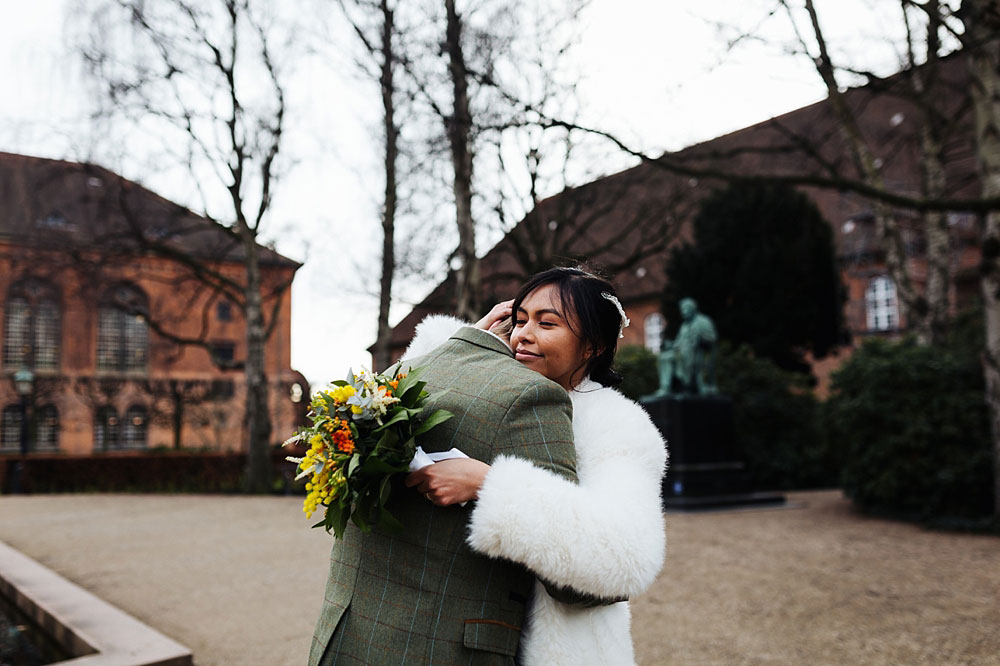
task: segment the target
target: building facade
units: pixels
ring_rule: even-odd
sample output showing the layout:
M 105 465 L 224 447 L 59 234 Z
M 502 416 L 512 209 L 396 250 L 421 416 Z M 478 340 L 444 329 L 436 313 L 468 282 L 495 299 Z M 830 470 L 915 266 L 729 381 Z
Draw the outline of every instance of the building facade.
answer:
M 666 279 L 665 268 L 672 248 L 691 239 L 691 222 L 703 198 L 726 183 L 722 178 L 684 176 L 685 167 L 741 174 L 797 175 L 833 171 L 859 179 L 830 105 L 824 101 L 662 157 L 672 168 L 649 162 L 543 200 L 480 261 L 484 307 L 513 295 L 518 285 L 534 272 L 553 266 L 588 260 L 604 270 L 616 285 L 631 322 L 620 344 L 640 344 L 657 351 L 669 324 L 680 314 L 660 311 Z M 848 188 L 804 186 L 798 189 L 810 197 L 832 228 L 843 283 L 846 289 L 845 321 L 854 343 L 868 336 L 894 336 L 909 329 L 886 265 L 884 244 L 876 232 L 873 202 Z M 888 190 L 919 198 L 921 190 L 920 138 L 922 109 L 905 95 L 905 72 L 875 85 L 849 90 L 845 95 L 875 156 Z M 941 156 L 949 197 L 976 197 L 979 188 L 970 112 L 960 92 L 968 88 L 966 62 L 954 56 L 941 63 L 942 87 L 956 94 L 940 96 L 938 112 L 950 119 Z M 975 215 L 957 212 L 946 216 L 951 257 L 949 302 L 953 313 L 976 301 L 978 291 L 979 237 Z M 922 222 L 910 211 L 895 209 L 890 212 L 903 231 L 907 272 L 918 293 L 927 282 L 926 249 L 918 229 Z M 392 346 L 397 355 L 403 351 L 417 323 L 429 313 L 450 311 L 453 287 L 449 277 L 395 327 Z M 836 357 L 815 361 L 814 369 L 824 393 L 830 371 L 848 355 L 850 347 Z
M 0 358 L 0 453 L 41 452 L 80 454 L 164 448 L 240 451 L 245 447 L 244 405 L 245 385 L 240 367 L 245 356 L 245 320 L 236 295 L 245 274 L 239 251 L 228 231 L 101 167 L 0 153 L 0 308 L 3 312 L 2 351 Z M 299 424 L 308 386 L 290 364 L 290 285 L 299 264 L 260 247 L 265 312 L 273 329 L 265 349 L 273 429 L 277 441 Z

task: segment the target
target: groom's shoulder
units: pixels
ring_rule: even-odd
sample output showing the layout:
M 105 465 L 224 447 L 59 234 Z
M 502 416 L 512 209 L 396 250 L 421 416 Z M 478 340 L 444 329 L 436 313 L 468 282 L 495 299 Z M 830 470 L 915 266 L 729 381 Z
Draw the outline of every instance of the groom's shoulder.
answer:
M 511 356 L 452 337 L 443 344 L 422 356 L 405 361 L 407 366 L 422 368 L 422 377 L 437 389 L 464 386 L 478 394 L 491 395 L 502 402 L 513 403 L 519 399 L 546 404 L 569 404 L 570 400 L 566 391 L 560 386 L 537 372 L 526 367 Z

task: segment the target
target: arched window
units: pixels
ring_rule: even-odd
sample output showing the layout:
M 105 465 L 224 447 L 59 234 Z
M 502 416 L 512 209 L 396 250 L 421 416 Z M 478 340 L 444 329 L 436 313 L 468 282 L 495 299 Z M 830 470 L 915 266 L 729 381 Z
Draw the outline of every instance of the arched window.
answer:
M 16 404 L 4 407 L 2 414 L 2 423 L 0 423 L 0 451 L 7 453 L 17 453 L 20 451 L 21 435 L 21 421 L 22 415 L 21 406 Z
M 12 285 L 8 292 L 5 304 L 4 321 L 3 364 L 10 368 L 30 367 L 38 370 L 56 370 L 59 365 L 60 325 L 60 300 L 58 291 L 50 283 L 34 278 L 27 278 Z
M 133 285 L 119 284 L 105 292 L 100 304 L 98 320 L 97 365 L 99 370 L 134 371 L 145 371 L 148 352 L 148 326 L 145 318 L 148 311 L 147 299 L 144 293 Z
M 121 447 L 125 449 L 139 449 L 146 448 L 147 444 L 147 428 L 148 414 L 146 408 L 140 405 L 133 405 L 127 410 L 122 427 Z
M 867 326 L 868 330 L 878 331 L 895 330 L 899 325 L 898 307 L 895 283 L 887 276 L 879 276 L 870 281 L 865 293 Z
M 35 445 L 37 450 L 42 451 L 51 451 L 58 450 L 58 444 L 60 429 L 59 415 L 58 410 L 55 405 L 47 404 L 38 408 L 36 415 L 36 430 Z
M 103 451 L 116 450 L 120 448 L 119 437 L 119 422 L 116 410 L 112 406 L 106 405 L 97 409 L 95 416 L 95 451 Z
M 646 348 L 655 353 L 659 352 L 666 323 L 665 319 L 659 312 L 654 312 L 646 317 L 644 321 L 644 341 Z

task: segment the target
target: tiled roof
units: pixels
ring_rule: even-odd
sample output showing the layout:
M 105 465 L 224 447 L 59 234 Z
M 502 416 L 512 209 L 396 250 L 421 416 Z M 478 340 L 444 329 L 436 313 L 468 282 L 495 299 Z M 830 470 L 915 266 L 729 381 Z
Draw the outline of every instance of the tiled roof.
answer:
M 219 261 L 241 262 L 245 254 L 242 244 L 230 230 L 158 195 L 142 186 L 100 166 L 0 152 L 0 240 L 47 247 L 57 246 L 90 247 L 124 251 L 139 251 L 140 238 L 192 256 Z M 260 247 L 261 264 L 299 267 L 298 263 L 268 248 Z

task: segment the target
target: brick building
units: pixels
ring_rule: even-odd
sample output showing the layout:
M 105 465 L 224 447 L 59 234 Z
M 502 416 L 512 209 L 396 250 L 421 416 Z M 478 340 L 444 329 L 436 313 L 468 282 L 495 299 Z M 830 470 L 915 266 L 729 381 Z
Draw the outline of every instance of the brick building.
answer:
M 690 223 L 702 198 L 724 183 L 719 179 L 691 177 L 647 162 L 544 200 L 480 260 L 484 307 L 511 295 L 527 276 L 553 265 L 588 259 L 603 267 L 615 283 L 632 324 L 624 333 L 623 345 L 640 344 L 656 350 L 673 312 L 661 312 L 661 297 L 666 282 L 665 265 L 671 248 L 691 238 Z M 825 167 L 857 178 L 828 102 L 823 101 L 663 157 L 676 166 L 706 169 L 721 168 L 730 173 L 779 175 L 817 173 Z M 893 283 L 886 270 L 884 250 L 875 232 L 873 202 L 847 189 L 801 187 L 832 226 L 842 278 L 848 292 L 844 318 L 854 340 L 873 335 L 895 335 L 906 330 Z M 903 195 L 919 196 L 921 179 L 919 160 L 919 110 L 903 91 L 905 72 L 873 85 L 849 90 L 845 95 L 874 151 L 888 188 Z M 939 112 L 949 119 L 942 156 L 950 197 L 976 197 L 979 189 L 969 106 L 963 103 L 968 84 L 966 65 L 960 54 L 942 61 Z M 975 215 L 954 212 L 947 217 L 952 252 L 950 302 L 954 311 L 974 301 L 978 292 L 979 235 Z M 429 313 L 449 311 L 453 290 L 450 276 L 396 326 L 393 336 L 393 353 L 401 354 L 419 321 Z M 904 232 L 908 269 L 917 289 L 924 289 L 927 263 L 915 213 L 899 209 L 894 216 Z M 845 356 L 841 355 L 816 364 L 821 390 L 832 366 Z
M 0 453 L 18 453 L 27 423 L 28 449 L 78 454 L 178 446 L 216 450 L 242 450 L 246 440 L 243 421 L 245 383 L 240 369 L 246 343 L 242 310 L 222 289 L 207 287 L 198 272 L 211 272 L 222 282 L 238 286 L 244 274 L 241 247 L 228 230 L 98 166 L 0 153 L 0 308 L 3 312 L 2 353 L 0 360 Z M 299 264 L 261 247 L 265 315 L 274 322 L 266 353 L 274 434 L 290 433 L 301 419 L 301 396 L 309 394 L 305 379 L 290 367 L 290 285 Z M 20 395 L 14 382 L 31 372 L 30 390 Z

